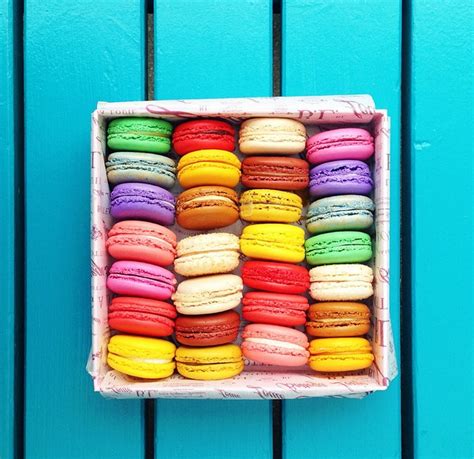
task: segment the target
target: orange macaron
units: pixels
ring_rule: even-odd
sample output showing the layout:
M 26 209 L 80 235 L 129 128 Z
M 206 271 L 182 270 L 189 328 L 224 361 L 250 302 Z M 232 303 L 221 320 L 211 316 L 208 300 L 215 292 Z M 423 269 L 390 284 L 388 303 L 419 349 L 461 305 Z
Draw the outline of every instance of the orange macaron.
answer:
M 224 227 L 233 224 L 239 218 L 238 195 L 233 189 L 221 186 L 202 186 L 189 189 L 180 194 L 177 200 L 176 218 L 179 225 L 186 229 L 197 230 L 204 230 Z
M 349 337 L 365 335 L 369 331 L 371 314 L 369 309 L 365 304 L 357 302 L 324 302 L 311 305 L 308 311 L 308 320 L 306 324 L 306 331 L 309 335 L 317 337 Z

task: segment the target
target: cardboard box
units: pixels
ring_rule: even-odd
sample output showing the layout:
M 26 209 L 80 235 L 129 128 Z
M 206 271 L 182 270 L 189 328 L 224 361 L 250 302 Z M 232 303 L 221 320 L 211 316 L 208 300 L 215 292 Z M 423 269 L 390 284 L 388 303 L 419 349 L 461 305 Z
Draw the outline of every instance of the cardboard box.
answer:
M 87 368 L 93 378 L 95 391 L 100 391 L 105 397 L 122 398 L 280 399 L 330 396 L 361 397 L 373 391 L 385 390 L 397 373 L 390 319 L 389 285 L 390 187 L 390 120 L 385 110 L 376 109 L 372 97 L 365 95 L 349 96 L 257 98 L 100 103 L 92 116 L 91 199 L 92 336 L 92 349 Z M 106 275 L 111 262 L 105 247 L 107 233 L 112 224 L 109 208 L 109 187 L 105 170 L 107 124 L 111 119 L 128 116 L 147 116 L 177 121 L 185 119 L 216 117 L 238 122 L 251 117 L 281 117 L 297 119 L 305 124 L 310 135 L 321 125 L 365 125 L 370 128 L 375 138 L 375 156 L 372 164 L 375 184 L 374 200 L 376 206 L 374 252 L 374 295 L 372 299 L 373 322 L 369 336 L 374 349 L 375 361 L 370 370 L 349 376 L 320 376 L 308 368 L 291 370 L 247 362 L 246 370 L 236 378 L 219 381 L 198 381 L 184 379 L 178 374 L 161 381 L 144 381 L 123 375 L 109 368 L 106 363 L 109 330 L 107 322 L 107 311 L 110 294 L 106 287 Z M 187 234 L 177 226 L 172 228 L 180 238 Z

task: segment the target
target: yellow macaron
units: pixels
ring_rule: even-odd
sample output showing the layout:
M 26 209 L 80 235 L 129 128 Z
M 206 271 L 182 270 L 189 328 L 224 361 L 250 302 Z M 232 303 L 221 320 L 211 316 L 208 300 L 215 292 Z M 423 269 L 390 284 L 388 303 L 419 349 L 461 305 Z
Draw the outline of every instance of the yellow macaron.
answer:
M 303 261 L 305 255 L 304 248 L 304 230 L 299 227 L 287 224 L 275 223 L 259 224 L 249 225 L 244 228 L 240 240 L 241 252 L 248 257 L 260 259 L 296 263 Z
M 207 150 L 200 150 L 186 154 L 179 160 L 178 167 L 178 180 L 181 186 L 186 189 L 193 187 L 205 185 L 218 185 L 233 188 L 239 183 L 241 165 L 240 161 L 236 155 L 230 152 L 222 150 L 209 149 Z
M 340 372 L 358 370 L 364 369 L 370 367 L 374 359 L 370 342 L 367 339 L 359 337 L 348 337 L 346 338 L 326 338 L 311 340 L 309 350 L 311 356 L 309 360 L 309 365 L 313 370 L 321 372 Z
M 240 200 L 240 215 L 242 219 L 252 222 L 272 222 L 291 223 L 296 222 L 301 218 L 302 206 L 303 204 L 300 196 L 290 192 L 268 189 L 251 189 L 242 193 Z
M 183 346 L 179 347 L 176 353 L 177 369 L 180 374 L 186 378 L 198 380 L 218 380 L 230 378 L 239 374 L 243 371 L 244 367 L 242 353 L 240 347 L 234 344 L 227 344 L 225 345 L 201 348 L 197 347 L 195 348 Z
M 128 335 L 115 335 L 110 340 L 108 344 L 108 351 L 107 362 L 110 367 L 122 373 L 132 376 L 148 379 L 159 379 L 168 377 L 172 375 L 175 367 L 174 359 L 176 348 L 174 344 L 167 340 Z

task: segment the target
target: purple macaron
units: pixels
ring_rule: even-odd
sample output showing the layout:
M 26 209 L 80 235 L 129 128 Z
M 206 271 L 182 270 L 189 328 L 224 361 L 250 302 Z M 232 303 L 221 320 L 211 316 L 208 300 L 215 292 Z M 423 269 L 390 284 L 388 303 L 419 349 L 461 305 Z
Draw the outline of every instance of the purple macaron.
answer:
M 165 225 L 173 225 L 175 216 L 175 198 L 170 192 L 158 186 L 149 184 L 139 183 L 123 183 L 116 186 L 111 193 L 110 200 L 111 214 L 115 219 L 120 220 L 132 219 L 145 220 Z
M 323 163 L 313 168 L 310 172 L 310 196 L 319 198 L 328 196 L 350 194 L 369 195 L 373 188 L 373 182 L 370 170 L 367 164 L 361 161 L 355 160 L 340 160 Z

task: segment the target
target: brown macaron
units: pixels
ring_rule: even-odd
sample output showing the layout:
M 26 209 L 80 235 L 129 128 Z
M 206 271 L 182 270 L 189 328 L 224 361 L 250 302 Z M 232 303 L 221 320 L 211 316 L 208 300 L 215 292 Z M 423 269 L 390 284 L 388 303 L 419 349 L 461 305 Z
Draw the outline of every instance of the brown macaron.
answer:
M 303 190 L 309 185 L 309 163 L 301 159 L 277 156 L 260 157 L 256 156 L 245 158 L 242 163 L 242 168 L 243 174 L 241 178 L 243 185 L 249 188 L 262 188 L 292 191 Z
M 179 343 L 189 346 L 212 346 L 230 343 L 237 338 L 240 325 L 240 317 L 238 313 L 234 311 L 226 311 L 221 313 L 196 316 L 180 316 L 176 321 L 176 338 Z
M 364 335 L 369 331 L 370 325 L 370 310 L 365 304 L 356 302 L 324 302 L 311 305 L 308 311 L 308 321 L 306 324 L 306 331 L 309 335 L 317 337 L 352 337 Z
M 238 196 L 236 192 L 232 189 L 220 186 L 201 186 L 188 189 L 179 195 L 177 199 L 176 212 L 177 223 L 184 228 L 194 230 L 204 230 L 224 227 L 233 224 L 239 217 Z

